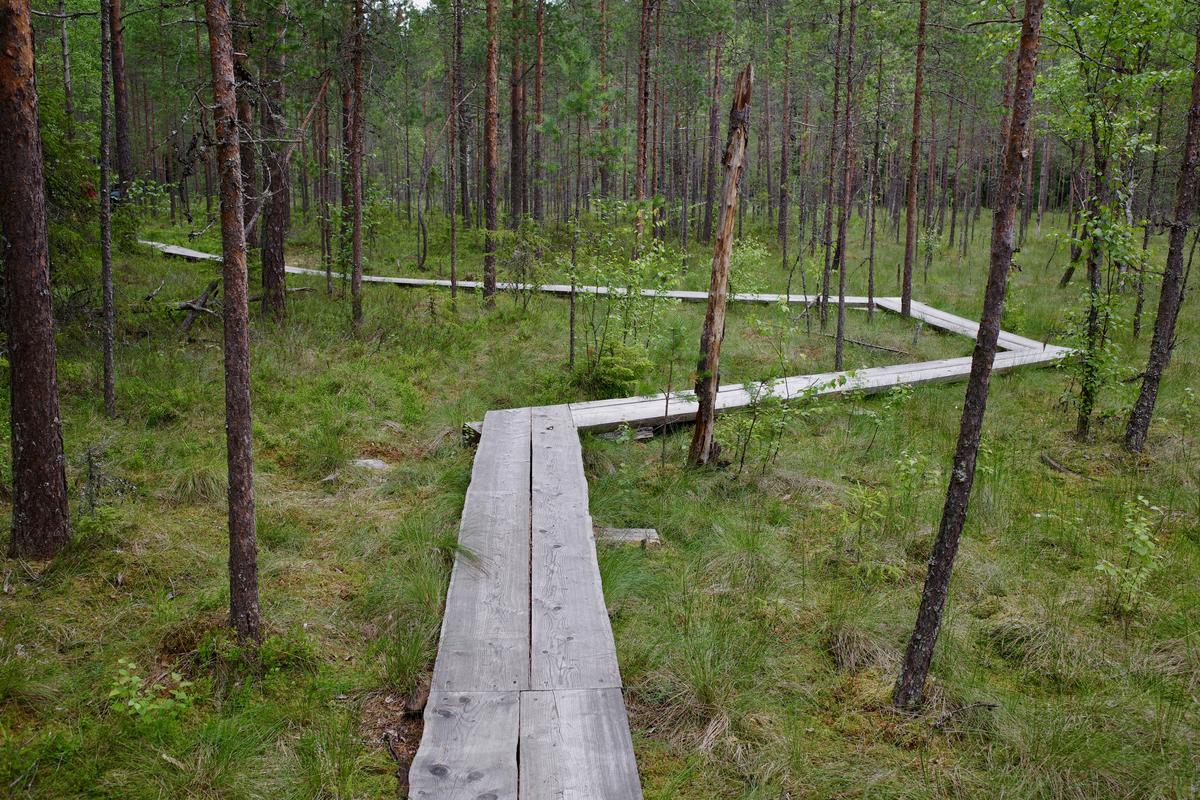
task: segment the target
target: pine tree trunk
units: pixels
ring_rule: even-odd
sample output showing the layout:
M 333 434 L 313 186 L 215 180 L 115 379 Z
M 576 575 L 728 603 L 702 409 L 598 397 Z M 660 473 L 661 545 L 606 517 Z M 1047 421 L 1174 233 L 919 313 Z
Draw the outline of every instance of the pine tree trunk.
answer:
M 919 10 L 915 72 L 915 78 L 909 170 L 907 189 L 907 208 L 905 246 L 902 279 L 901 302 L 901 314 L 906 317 L 910 316 L 912 293 L 912 278 L 917 240 L 916 218 L 917 214 L 917 173 L 920 149 L 921 119 L 927 4 L 927 0 L 919 0 Z
M 110 85 L 112 56 L 112 20 L 110 0 L 101 0 L 100 11 L 101 32 L 100 45 L 100 95 L 99 150 L 101 267 L 103 392 L 105 414 L 111 418 L 116 416 L 114 351 L 114 304 L 112 270 L 112 224 L 110 146 L 111 122 Z
M 59 35 L 63 75 L 65 130 L 66 138 L 74 139 L 74 113 L 73 90 L 69 41 L 68 20 L 66 16 L 66 7 L 65 0 L 58 0 L 58 13 L 62 16 L 59 22 Z
M 1161 287 L 1158 308 L 1146 371 L 1138 398 L 1130 414 L 1125 436 L 1125 447 L 1132 452 L 1140 452 L 1145 446 L 1162 376 L 1169 363 L 1175 340 L 1175 328 L 1184 296 L 1184 256 L 1185 242 L 1195 204 L 1197 184 L 1197 168 L 1200 164 L 1200 31 L 1197 31 L 1193 68 L 1193 79 L 1182 162 L 1176 192 L 1174 218 L 1170 228 L 1168 254 Z
M 649 74 L 650 56 L 650 26 L 656 0 L 641 0 L 641 12 L 637 82 L 636 141 L 635 166 L 635 200 L 640 202 L 647 198 L 647 184 L 646 180 L 648 135 L 648 119 L 651 87 Z M 639 210 L 637 227 L 640 234 L 642 222 L 641 213 Z
M 214 102 L 214 122 L 221 187 L 221 225 L 223 245 L 225 398 L 227 443 L 230 606 L 230 620 L 240 640 L 259 641 L 263 635 L 258 595 L 256 531 L 252 474 L 253 460 L 246 250 L 234 57 L 228 0 L 205 0 L 207 26 L 209 34 Z
M 857 0 L 850 0 L 849 7 L 846 54 L 845 95 L 841 162 L 842 168 L 836 266 L 839 282 L 837 320 L 835 338 L 835 370 L 840 371 L 843 367 L 845 328 L 845 310 L 847 229 L 850 221 L 852 178 L 851 144 L 854 95 L 853 91 L 854 81 L 853 71 Z
M 722 38 L 718 31 L 714 36 L 714 57 L 707 143 L 707 154 L 704 219 L 701 239 L 706 243 L 712 241 L 714 201 L 716 188 L 717 152 L 719 145 L 719 111 Z
M 12 529 L 8 555 L 13 558 L 48 559 L 61 552 L 71 540 L 56 370 L 56 351 L 52 310 L 42 148 L 38 125 L 38 108 L 29 2 L 25 0 L 0 0 L 0 130 L 4 131 L 5 145 L 0 151 L 0 231 L 7 243 L 4 253 L 11 396 L 10 415 L 12 454 Z
M 351 249 L 352 267 L 351 287 L 352 303 L 352 326 L 356 333 L 360 331 L 363 319 L 362 298 L 363 252 L 363 176 L 362 172 L 364 141 L 364 110 L 363 81 L 364 29 L 366 23 L 364 13 L 363 0 L 354 0 L 352 67 L 353 73 L 351 123 L 351 147 L 349 157 L 352 209 Z
M 790 211 L 789 196 L 791 136 L 791 112 L 790 59 L 792 22 L 789 16 L 785 23 L 785 34 L 783 58 L 783 89 L 780 134 L 780 159 L 777 232 L 782 252 L 782 267 L 786 272 L 789 263 L 788 240 L 788 227 Z
M 484 209 L 486 230 L 484 248 L 484 298 L 488 307 L 494 306 L 496 289 L 496 266 L 497 190 L 499 159 L 497 138 L 499 121 L 497 80 L 498 64 L 498 0 L 487 0 L 487 24 L 488 40 L 486 58 L 484 139 L 485 163 L 485 178 Z
M 692 466 L 707 465 L 716 458 L 719 449 L 714 445 L 715 404 L 719 381 L 719 360 L 725 325 L 725 310 L 729 279 L 729 260 L 732 247 L 734 222 L 737 214 L 738 188 L 745 166 L 754 68 L 748 64 L 736 80 L 729 117 L 729 130 L 722 163 L 725 170 L 718 224 L 714 249 L 706 315 L 700 343 L 700 357 L 697 368 L 696 397 L 699 405 L 688 460 Z
M 522 121 L 523 93 L 522 39 L 521 34 L 523 7 L 521 0 L 512 0 L 511 8 L 512 28 L 512 48 L 510 82 L 510 157 L 509 180 L 509 225 L 514 230 L 519 226 L 521 217 L 524 213 L 524 134 Z
M 536 0 L 536 40 L 534 98 L 534 120 L 531 187 L 532 191 L 532 216 L 540 225 L 543 221 L 542 160 L 542 142 L 541 127 L 543 123 L 544 40 L 545 10 L 545 0 Z
M 263 241 L 261 256 L 263 291 L 262 308 L 265 315 L 277 320 L 283 319 L 286 313 L 286 279 L 284 255 L 289 200 L 287 164 L 284 157 L 286 127 L 284 119 L 284 82 L 286 21 L 288 12 L 285 4 L 279 8 L 274 20 L 275 42 L 263 63 L 262 85 L 264 97 L 262 105 L 263 161 L 267 171 Z
M 826 328 L 828 321 L 828 311 L 833 253 L 833 208 L 835 200 L 835 189 L 838 151 L 837 146 L 838 137 L 841 78 L 841 69 L 845 0 L 839 0 L 834 57 L 834 81 L 830 122 L 830 131 L 825 189 L 825 200 L 824 219 L 822 229 L 822 242 L 824 261 L 821 286 L 820 309 L 820 320 L 822 332 Z
M 608 36 L 607 0 L 599 0 L 599 18 L 600 30 L 599 53 L 599 68 L 600 90 L 602 94 L 599 122 L 599 137 L 601 148 L 599 171 L 601 197 L 608 198 L 611 194 L 611 156 L 609 152 L 610 142 L 610 104 L 607 96 L 608 84 L 607 58 Z
M 111 62 L 115 125 L 116 163 L 119 187 L 119 197 L 123 200 L 134 178 L 130 137 L 130 109 L 125 67 L 124 46 L 124 32 L 121 7 L 121 0 L 111 0 Z
M 954 561 L 967 514 L 1004 303 L 1007 282 L 1013 251 L 1013 229 L 1023 170 L 1028 157 L 1029 127 L 1041 24 L 1043 0 L 1025 0 L 1016 80 L 1002 172 L 995 201 L 989 270 L 981 321 L 972 357 L 972 366 L 964 401 L 959 434 L 938 534 L 934 544 L 917 619 L 892 698 L 898 708 L 911 708 L 920 704 L 942 619 Z
M 238 123 L 241 131 L 250 132 L 253 126 L 253 106 L 251 98 L 253 94 L 253 78 L 249 68 L 248 57 L 249 43 L 245 0 L 234 0 L 234 13 L 239 23 L 233 30 L 234 69 L 237 82 L 236 91 Z M 242 176 L 243 214 L 247 243 L 253 243 L 257 224 L 253 224 L 258 201 L 255 148 L 248 135 L 242 135 L 239 140 L 239 157 Z

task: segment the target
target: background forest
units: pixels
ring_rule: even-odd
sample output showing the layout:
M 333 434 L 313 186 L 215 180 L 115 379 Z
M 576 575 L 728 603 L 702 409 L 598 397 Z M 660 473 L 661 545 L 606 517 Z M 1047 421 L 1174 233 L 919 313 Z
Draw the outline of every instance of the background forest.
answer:
M 691 389 L 703 308 L 634 294 L 547 296 L 504 283 L 707 290 L 735 76 L 754 64 L 747 161 L 738 191 L 730 290 L 823 294 L 829 302 L 729 306 L 722 384 L 967 355 L 972 345 L 890 312 L 838 308 L 838 294 L 901 296 L 979 320 L 1020 72 L 1021 6 L 1002 2 L 830 0 L 431 0 L 33 0 L 31 17 L 52 316 L 44 320 L 61 412 L 61 536 L 22 540 L 18 457 L 0 464 L 0 514 L 13 515 L 13 546 L 0 567 L 0 797 L 405 797 L 473 455 L 461 427 L 492 409 Z M 1200 788 L 1200 644 L 1199 325 L 1193 304 L 1200 10 L 1188 0 L 1046 0 L 1018 194 L 1003 329 L 1074 349 L 1061 363 L 994 377 L 965 531 L 922 705 L 898 711 L 892 699 L 951 476 L 964 386 L 955 383 L 785 403 L 770 395 L 718 419 L 719 468 L 689 468 L 687 427 L 584 435 L 592 515 L 599 525 L 658 529 L 661 548 L 600 547 L 599 558 L 646 798 L 920 797 L 1198 798 Z M 227 450 L 230 319 L 245 335 L 244 459 Z M 23 310 L 11 270 L 4 275 L 6 363 Z M 165 259 L 146 240 L 228 255 L 225 264 Z M 448 278 L 454 290 L 363 284 L 362 275 Z M 0 132 L 0 171 L 24 174 L 13 126 Z M 226 174 L 240 174 L 242 219 L 220 217 Z M 245 235 L 241 289 L 231 282 L 230 227 Z M 224 98 L 214 76 L 222 47 L 235 78 Z M 240 142 L 231 159 L 220 115 L 233 110 Z M 226 42 L 211 32 L 214 6 L 232 15 Z M 0 380 L 15 399 L 26 377 L 13 366 Z M 0 0 L 6 29 L 29 0 Z M 9 193 L 0 209 L 15 218 L 25 207 Z M 250 505 L 228 501 L 254 478 Z M 237 586 L 253 570 L 254 601 Z

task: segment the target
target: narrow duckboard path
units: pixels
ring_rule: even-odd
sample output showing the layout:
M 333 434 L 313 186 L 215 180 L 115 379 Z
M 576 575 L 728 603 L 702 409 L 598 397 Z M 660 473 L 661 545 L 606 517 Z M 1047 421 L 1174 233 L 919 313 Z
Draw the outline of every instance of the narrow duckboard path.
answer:
M 638 800 L 642 797 L 611 627 L 603 597 L 578 432 L 629 426 L 677 423 L 694 419 L 698 406 L 691 392 L 541 407 L 489 411 L 477 428 L 482 432 L 460 523 L 459 548 L 452 571 L 421 743 L 410 769 L 410 796 L 431 800 Z M 720 410 L 750 406 L 767 391 L 788 400 L 818 394 L 882 391 L 892 387 L 962 379 L 971 374 L 971 357 L 790 377 L 753 386 L 721 385 L 715 403 Z M 1070 351 L 1001 330 L 994 371 L 1053 362 Z M 975 339 L 980 324 L 914 301 L 910 316 L 934 328 Z M 171 245 L 143 241 L 167 255 L 198 261 L 219 261 L 221 257 Z M 450 281 L 363 276 L 365 282 L 424 287 L 449 287 Z M 617 288 L 547 284 L 533 288 L 553 294 L 624 292 Z M 706 292 L 645 290 L 644 295 L 687 301 L 707 300 Z M 734 302 L 778 303 L 783 294 L 732 294 Z M 900 314 L 900 298 L 874 298 L 878 308 Z M 815 295 L 786 295 L 789 303 L 815 303 Z M 288 274 L 325 275 L 319 270 L 286 267 Z M 845 297 L 848 306 L 866 307 L 867 297 Z M 463 281 L 459 288 L 477 290 L 482 284 Z M 526 288 L 517 284 L 499 284 L 498 289 Z
M 410 770 L 410 793 L 413 798 L 524 800 L 634 800 L 642 797 L 623 696 L 612 631 L 603 597 L 579 439 L 569 407 L 557 406 L 487 412 L 460 525 L 460 548 L 453 567 L 422 740 Z

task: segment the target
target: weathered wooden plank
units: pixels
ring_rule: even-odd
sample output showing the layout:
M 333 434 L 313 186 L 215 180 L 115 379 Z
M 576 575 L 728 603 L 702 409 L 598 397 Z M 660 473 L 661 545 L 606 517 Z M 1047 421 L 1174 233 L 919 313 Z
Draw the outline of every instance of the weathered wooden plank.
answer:
M 519 692 L 431 693 L 424 715 L 424 727 L 420 745 L 409 771 L 409 797 L 424 800 L 518 800 L 518 753 L 520 714 Z
M 648 547 L 656 547 L 661 545 L 661 539 L 656 529 L 650 528 L 625 528 L 595 527 L 594 532 L 596 539 L 601 542 L 617 545 L 624 544 L 638 545 L 644 549 Z
M 775 393 L 786 398 L 795 398 L 816 387 L 817 394 L 835 394 L 850 391 L 872 392 L 885 390 L 899 384 L 918 385 L 962 378 L 970 374 L 971 357 L 948 359 L 843 372 L 796 376 L 775 382 Z M 579 403 L 571 405 L 573 418 L 578 430 L 603 430 L 629 425 L 672 423 L 690 420 L 694 417 L 697 405 L 689 394 L 673 394 L 668 406 L 663 395 L 647 398 L 634 398 L 622 403 Z M 1052 362 L 1065 352 L 1064 348 L 1049 346 L 1039 350 L 1027 349 L 1003 352 L 996 355 L 994 370 L 1000 372 L 1020 366 Z M 741 384 L 721 387 L 717 395 L 717 408 L 729 409 L 749 406 L 753 399 Z
M 588 505 L 588 495 L 580 444 L 568 405 L 534 408 L 532 415 L 532 468 L 531 689 L 620 687 L 621 683 L 611 627 L 605 606 Z
M 520 800 L 640 800 L 642 795 L 622 693 L 614 689 L 531 691 L 521 694 L 520 777 Z
M 432 690 L 458 692 L 520 690 L 528 687 L 529 674 L 530 442 L 530 409 L 488 412 L 463 510 L 459 537 L 460 551 L 456 557 L 449 586 L 439 648 L 432 681 Z

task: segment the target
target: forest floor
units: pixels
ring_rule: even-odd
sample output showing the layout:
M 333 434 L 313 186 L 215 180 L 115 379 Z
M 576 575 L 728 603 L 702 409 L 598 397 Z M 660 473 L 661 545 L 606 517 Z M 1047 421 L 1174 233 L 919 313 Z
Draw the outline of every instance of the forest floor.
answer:
M 1194 384 L 1200 369 L 1200 314 L 1187 306 L 1145 457 L 1126 456 L 1118 442 L 1137 381 L 1106 388 L 1091 442 L 1074 441 L 1067 373 L 1053 368 L 1021 369 L 993 380 L 978 478 L 924 714 L 898 715 L 887 699 L 914 618 L 964 394 L 961 382 L 723 415 L 717 432 L 735 462 L 721 471 L 684 470 L 687 428 L 647 441 L 584 435 L 592 515 L 602 525 L 657 528 L 661 548 L 601 547 L 600 560 L 646 798 L 896 797 L 1195 798 L 1200 790 L 1200 440 Z M 688 387 L 703 311 L 701 305 L 579 303 L 579 361 L 589 362 L 586 333 L 610 317 L 626 328 L 622 343 L 647 339 L 585 380 L 567 370 L 568 302 L 506 294 L 491 313 L 469 292 L 453 307 L 446 292 L 365 285 L 366 324 L 359 338 L 349 336 L 349 298 L 325 295 L 323 279 L 290 277 L 289 319 L 276 325 L 253 313 L 253 377 L 261 599 L 270 637 L 256 655 L 241 649 L 221 626 L 228 600 L 220 321 L 204 314 L 186 337 L 169 305 L 198 296 L 214 270 L 134 248 L 118 256 L 117 421 L 102 417 L 94 295 L 59 291 L 59 377 L 77 544 L 51 566 L 4 560 L 0 577 L 0 797 L 395 798 L 399 763 L 419 734 L 402 707 L 431 664 L 473 451 L 459 442 L 460 425 L 492 409 Z M 831 370 L 833 341 L 790 309 L 735 307 L 731 311 L 722 367 L 725 382 Z M 1054 341 L 1081 298 L 1081 281 L 1059 290 L 1067 243 L 1031 230 L 1012 281 L 1005 328 Z M 967 339 L 915 328 L 892 315 L 847 311 L 849 336 L 903 352 L 847 346 L 849 367 L 969 354 Z M 978 318 L 987 253 L 985 217 L 967 259 L 939 249 L 914 297 L 962 316 Z M 412 227 L 381 220 L 367 247 L 369 274 L 445 275 L 445 227 L 433 226 L 426 272 L 416 271 Z M 1126 613 L 1115 613 L 1102 559 L 1124 566 L 1130 539 L 1143 523 L 1156 540 L 1152 570 Z M 788 279 L 764 222 L 736 258 L 735 290 L 783 291 Z M 501 278 L 565 276 L 570 233 L 541 242 L 542 263 L 503 252 Z M 1134 342 L 1126 295 L 1116 337 L 1122 378 L 1138 375 L 1152 325 Z M 297 210 L 288 263 L 317 265 L 316 233 Z M 147 222 L 140 235 L 219 253 L 214 232 L 189 243 L 184 228 Z M 893 272 L 901 251 L 889 231 L 879 245 L 879 294 L 897 295 Z M 699 245 L 671 286 L 704 289 L 710 263 Z M 462 232 L 461 278 L 480 276 L 479 234 Z M 850 286 L 863 292 L 865 251 L 852 231 Z M 380 459 L 385 469 L 352 465 L 355 459 Z

